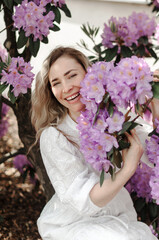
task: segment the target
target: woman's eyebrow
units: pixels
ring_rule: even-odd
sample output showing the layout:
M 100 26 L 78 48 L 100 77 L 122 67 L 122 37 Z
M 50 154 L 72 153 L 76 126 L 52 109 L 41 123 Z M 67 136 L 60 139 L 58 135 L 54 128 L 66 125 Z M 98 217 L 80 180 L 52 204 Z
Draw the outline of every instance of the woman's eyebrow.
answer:
M 71 69 L 65 73 L 64 76 L 66 76 L 72 71 L 73 71 L 78 69 Z

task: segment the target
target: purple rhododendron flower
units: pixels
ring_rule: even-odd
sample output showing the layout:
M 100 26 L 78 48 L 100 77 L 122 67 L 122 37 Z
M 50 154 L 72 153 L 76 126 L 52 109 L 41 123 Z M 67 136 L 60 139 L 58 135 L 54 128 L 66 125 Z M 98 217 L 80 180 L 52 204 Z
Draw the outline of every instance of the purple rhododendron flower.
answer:
M 16 169 L 21 173 L 25 172 L 24 171 L 24 167 L 27 166 L 31 166 L 30 162 L 28 161 L 26 156 L 24 155 L 16 155 L 18 156 L 14 157 L 13 164 Z
M 34 74 L 31 72 L 32 68 L 30 64 L 31 63 L 24 62 L 24 59 L 20 57 L 16 58 L 12 58 L 12 61 L 10 65 L 8 66 L 7 71 L 2 70 L 2 77 L 0 81 L 4 83 L 9 84 L 13 86 L 13 90 L 12 90 L 16 98 L 20 93 L 26 94 L 28 88 L 31 88 L 31 85 L 34 78 Z
M 108 117 L 106 121 L 108 125 L 108 132 L 110 133 L 114 133 L 116 131 L 120 131 L 122 128 L 123 122 L 124 124 L 125 119 L 124 115 L 120 112 L 114 112 L 113 116 L 112 117 Z
M 45 6 L 49 1 L 44 0 L 39 3 L 38 1 L 34 2 L 32 1 L 28 2 L 28 0 L 24 0 L 20 6 L 15 7 L 16 9 L 15 13 L 13 17 L 14 25 L 14 27 L 18 28 L 19 32 L 22 28 L 25 32 L 25 36 L 28 37 L 32 34 L 34 37 L 34 42 L 38 39 L 43 40 L 44 35 L 46 37 L 49 33 L 49 28 L 53 28 L 53 21 L 55 17 L 55 14 L 51 11 L 46 14 L 45 15 L 46 11 Z
M 150 20 L 149 16 L 145 13 L 139 13 L 133 12 L 129 17 L 127 20 L 125 17 L 121 18 L 121 16 L 117 21 L 117 18 L 113 17 L 112 16 L 109 20 L 107 25 L 105 22 L 103 32 L 101 36 L 102 38 L 102 45 L 108 48 L 112 48 L 117 44 L 120 49 L 121 44 L 126 46 L 131 47 L 133 43 L 138 44 L 137 40 L 141 37 L 144 36 L 151 37 L 155 32 L 156 25 L 155 18 L 151 18 Z
M 136 192 L 138 197 L 140 197 L 145 198 L 147 202 L 152 201 L 151 190 L 151 188 L 149 182 L 151 177 L 153 173 L 153 168 L 152 168 L 148 166 L 144 163 L 142 161 L 138 167 L 135 173 L 132 177 L 128 182 L 128 186 L 127 190 L 129 190 L 131 192 Z

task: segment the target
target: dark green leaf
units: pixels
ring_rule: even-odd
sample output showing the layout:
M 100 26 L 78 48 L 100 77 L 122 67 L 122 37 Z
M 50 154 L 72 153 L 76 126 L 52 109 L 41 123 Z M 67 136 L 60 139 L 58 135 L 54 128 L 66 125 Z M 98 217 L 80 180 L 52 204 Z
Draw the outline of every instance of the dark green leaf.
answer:
M 0 74 L 2 73 L 2 69 L 3 71 L 4 69 L 6 66 L 7 65 L 3 62 L 0 62 Z
M 89 37 L 90 37 L 90 35 L 85 24 L 83 24 L 81 28 L 84 33 Z
M 56 21 L 59 25 L 61 21 L 61 14 L 58 8 L 54 6 L 53 5 L 51 9 L 55 15 L 55 17 L 54 21 Z
M 1 84 L 0 87 L 0 96 L 4 90 L 8 87 L 8 84 Z
M 109 103 L 108 110 L 108 112 L 110 116 L 111 117 L 112 117 L 114 110 L 114 104 L 111 100 Z
M 21 4 L 23 0 L 15 0 L 13 1 L 17 3 L 17 4 Z
M 112 148 L 107 154 L 108 160 L 110 158 L 113 153 L 114 149 Z
M 105 60 L 108 62 L 112 60 L 117 54 L 118 48 L 118 46 L 116 46 L 112 48 L 108 48 L 105 52 L 106 52 Z
M 113 155 L 114 157 L 114 162 L 113 160 L 114 164 L 117 164 L 115 165 L 119 168 L 121 168 L 122 158 L 122 156 L 120 152 L 118 151 L 120 150 L 114 149 Z
M 150 137 L 153 135 L 155 135 L 159 137 L 159 135 L 156 131 L 156 127 L 155 129 L 147 135 Z
M 123 127 L 122 125 L 122 130 L 118 132 L 118 135 L 120 135 L 126 132 L 132 124 L 132 122 L 124 122 Z
M 13 7 L 13 0 L 3 0 L 3 1 L 7 8 L 9 8 L 11 11 Z
M 67 17 L 71 17 L 71 13 L 66 4 L 62 5 L 62 7 L 60 8 L 63 12 L 64 10 L 64 12 Z
M 143 125 L 136 122 L 132 122 L 131 126 L 128 128 L 128 132 L 129 131 L 133 129 L 137 126 L 143 126 Z
M 121 140 L 118 142 L 119 146 L 119 150 L 124 150 L 122 149 L 129 148 L 130 147 L 130 143 L 123 141 L 125 140 Z
M 159 206 L 156 204 L 152 202 L 151 202 L 148 204 L 149 214 L 151 218 L 152 219 L 156 218 L 158 215 L 159 210 Z
M 148 37 L 146 36 L 142 36 L 144 37 L 140 37 L 138 41 L 140 45 L 141 44 L 147 45 L 148 43 Z
M 141 198 L 138 198 L 135 202 L 134 204 L 135 208 L 138 213 L 141 212 L 141 211 L 144 207 L 146 203 L 145 199 Z
M 25 35 L 25 33 L 22 29 L 19 34 L 19 36 L 17 44 L 17 48 L 19 49 L 26 45 L 26 44 L 28 40 L 28 39 Z
M 126 46 L 122 45 L 124 46 L 121 46 L 121 54 L 124 58 L 127 57 L 131 57 L 133 54 L 130 48 Z
M 100 176 L 100 187 L 101 187 L 104 181 L 104 173 L 105 173 L 103 168 Z
M 110 95 L 109 97 L 109 93 L 107 93 L 104 95 L 103 102 L 106 104 L 108 102 Z
M 109 171 L 110 175 L 111 173 L 111 178 L 113 182 L 115 179 L 116 174 L 115 176 L 116 171 L 116 167 L 114 166 L 115 167 L 110 166 Z
M 15 98 L 14 94 L 12 90 L 14 88 L 10 86 L 10 88 L 8 92 L 8 96 L 10 100 L 13 104 L 16 102 L 16 96 Z
M 48 43 L 48 38 L 47 37 L 43 37 L 43 38 L 42 42 L 46 44 Z
M 40 40 L 38 39 L 37 41 L 33 41 L 32 37 L 30 37 L 29 40 L 29 46 L 31 53 L 34 57 L 36 57 L 40 47 Z
M 153 82 L 152 87 L 153 97 L 159 99 L 159 82 Z
M 147 46 L 146 47 L 147 49 L 149 53 L 150 53 L 153 58 L 158 59 L 157 55 L 156 54 L 153 49 Z
M 138 50 L 137 55 L 138 53 L 140 57 L 143 57 L 145 54 L 145 46 L 144 45 L 140 45 L 138 48 Z
M 50 30 L 55 31 L 59 31 L 61 29 L 56 25 L 54 23 L 52 28 L 50 28 Z

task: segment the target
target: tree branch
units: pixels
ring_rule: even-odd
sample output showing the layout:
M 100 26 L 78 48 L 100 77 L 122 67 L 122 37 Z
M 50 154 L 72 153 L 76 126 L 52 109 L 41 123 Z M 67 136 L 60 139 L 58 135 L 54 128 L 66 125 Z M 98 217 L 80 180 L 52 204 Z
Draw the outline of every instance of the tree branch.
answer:
M 13 109 L 15 108 L 14 104 L 10 103 L 12 102 L 6 98 L 2 96 L 1 96 L 0 100 L 4 103 L 9 106 Z
M 4 157 L 0 158 L 0 164 L 4 163 L 6 161 L 11 158 L 21 154 L 24 155 L 25 155 L 26 151 L 25 152 L 25 148 L 21 148 L 16 151 L 17 152 L 11 153 L 7 153 Z

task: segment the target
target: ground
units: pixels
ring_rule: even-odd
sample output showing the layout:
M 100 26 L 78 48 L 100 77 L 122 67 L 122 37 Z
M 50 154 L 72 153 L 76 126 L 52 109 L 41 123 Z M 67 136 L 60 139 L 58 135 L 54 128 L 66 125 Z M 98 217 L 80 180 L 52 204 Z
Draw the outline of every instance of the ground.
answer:
M 40 236 L 37 229 L 36 221 L 41 211 L 45 204 L 45 197 L 41 186 L 37 187 L 36 188 L 34 184 L 30 183 L 29 178 L 23 184 L 23 179 L 13 165 L 12 158 L 4 163 L 0 164 L 0 240 L 41 240 Z M 15 124 L 16 121 L 11 113 L 12 117 L 9 121 L 10 126 L 8 134 L 0 140 L 0 159 L 2 155 L 17 148 L 20 144 L 16 131 L 17 131 Z

